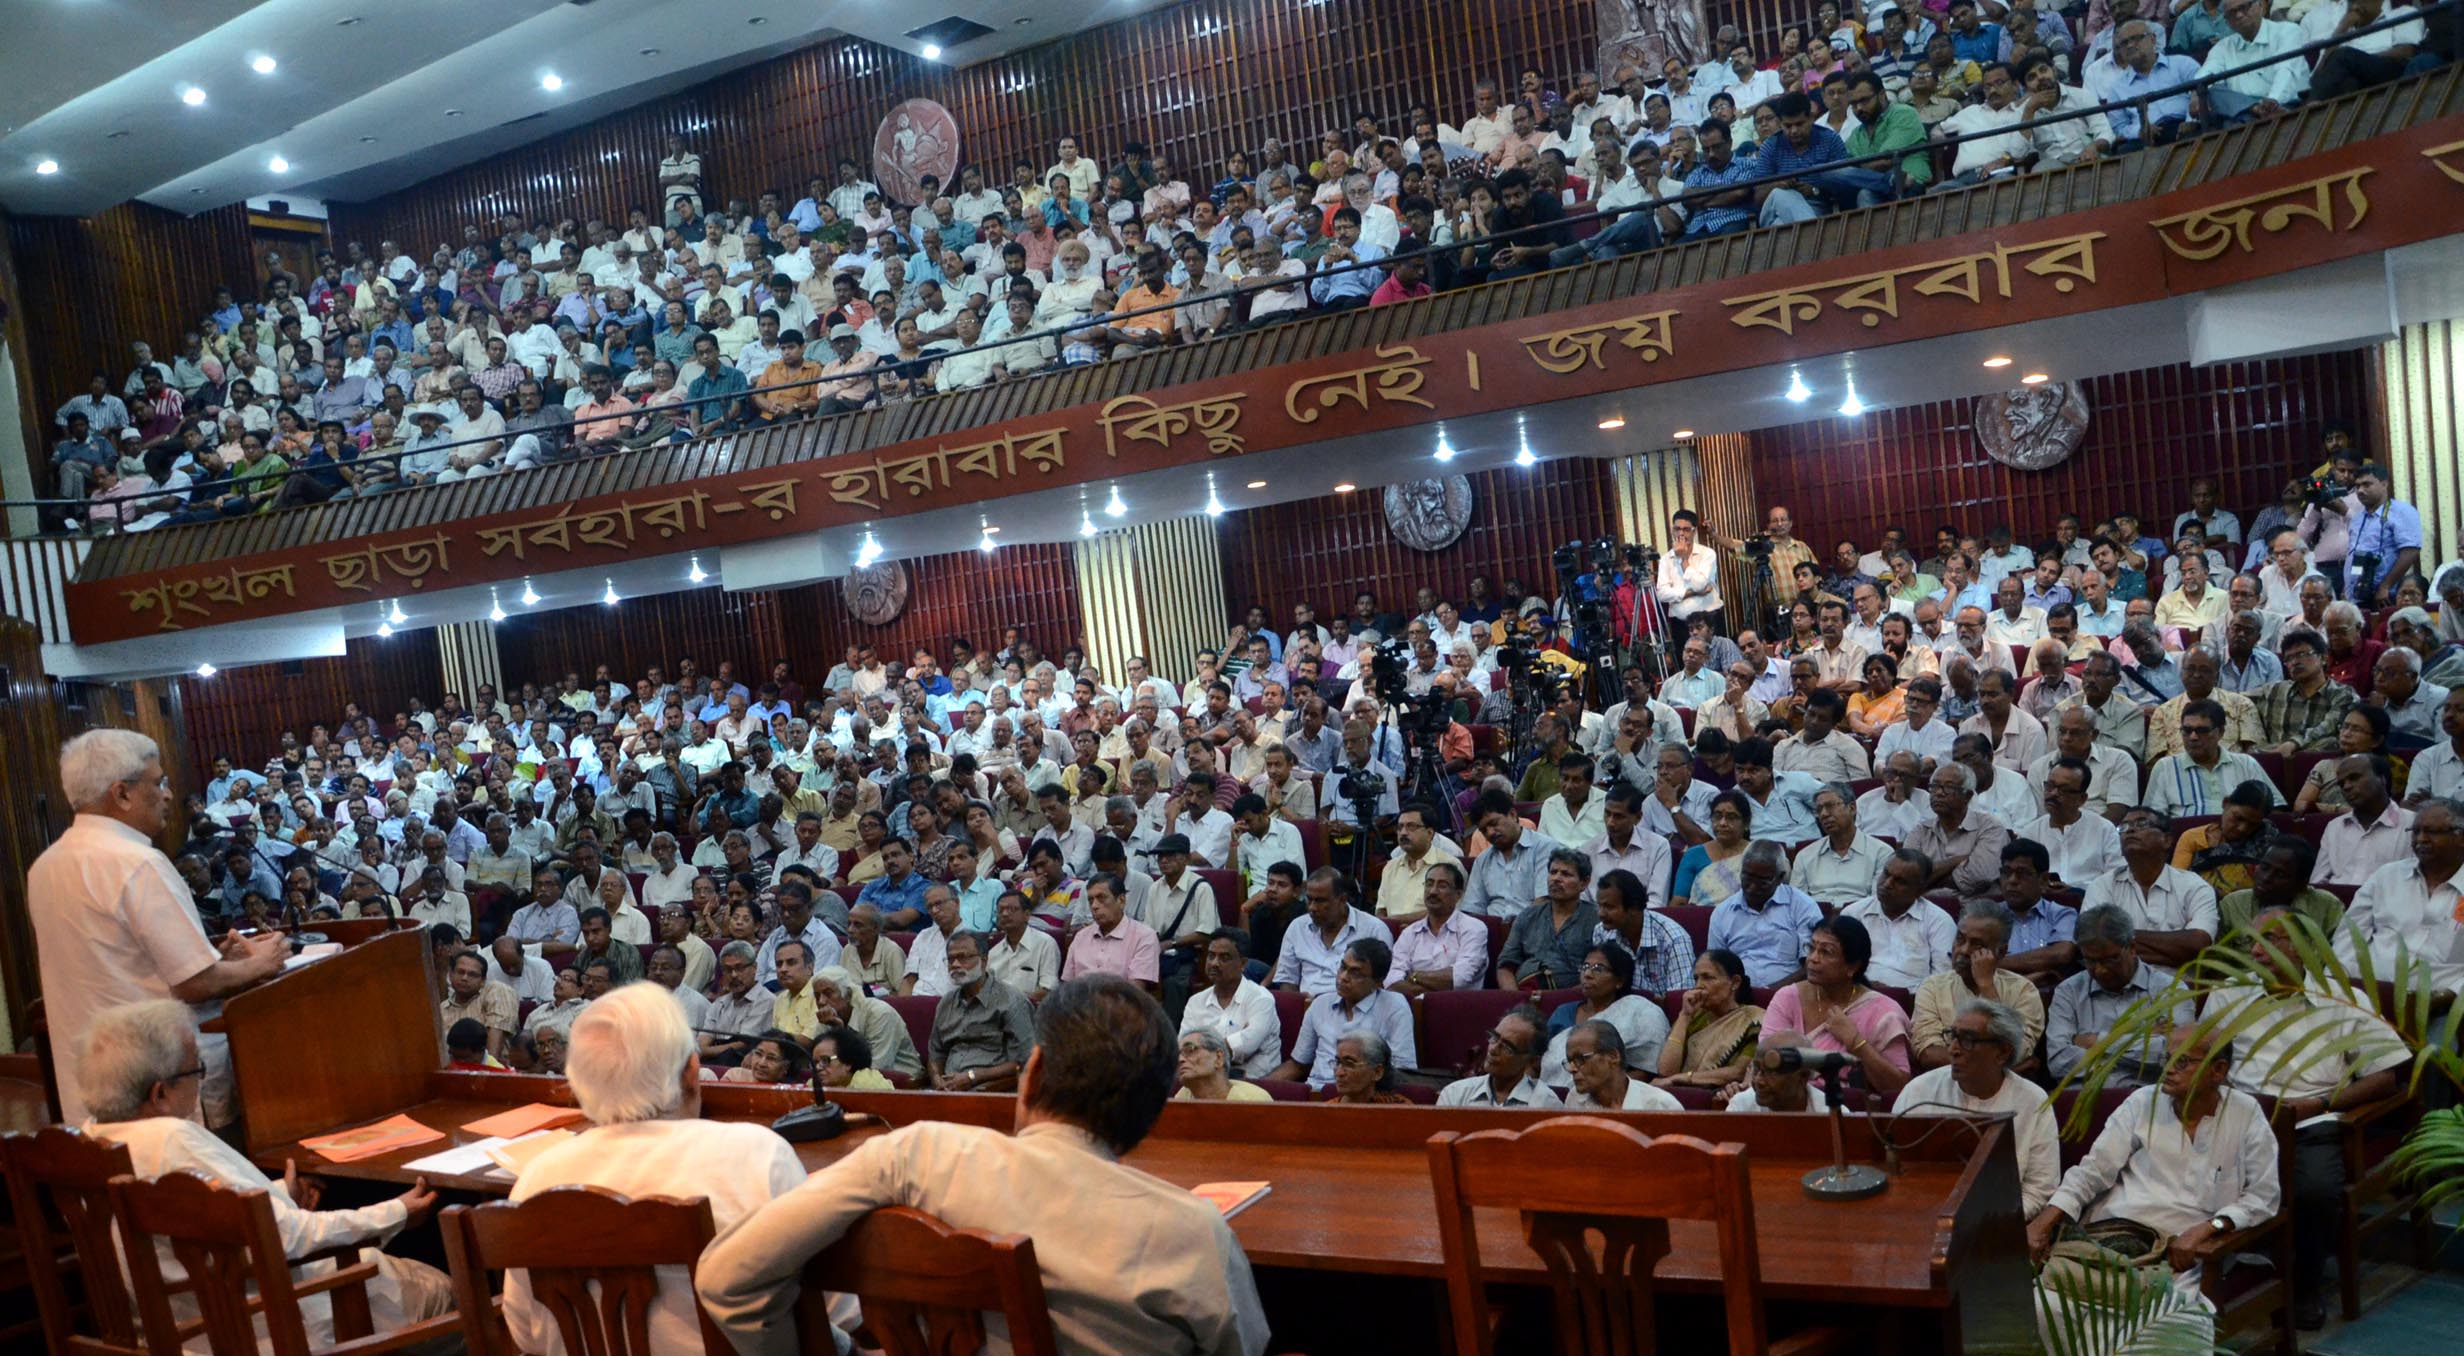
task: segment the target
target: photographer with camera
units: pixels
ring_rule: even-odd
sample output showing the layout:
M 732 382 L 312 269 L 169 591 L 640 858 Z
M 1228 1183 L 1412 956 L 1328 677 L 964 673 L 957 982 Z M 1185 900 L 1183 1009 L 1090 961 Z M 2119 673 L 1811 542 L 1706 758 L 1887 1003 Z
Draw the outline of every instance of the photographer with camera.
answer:
M 1325 785 L 1330 788 L 1322 797 L 1327 823 L 1363 827 L 1362 813 L 1371 816 L 1367 826 L 1373 833 L 1377 826 L 1393 819 L 1399 813 L 1399 780 L 1394 770 L 1372 756 L 1373 740 L 1379 729 L 1366 721 L 1356 720 L 1346 726 L 1343 733 L 1344 761 L 1326 774 Z
M 2418 567 L 2423 537 L 2419 512 L 2415 507 L 2393 498 L 2390 470 L 2382 464 L 2364 465 L 2355 478 L 2352 502 L 2356 510 L 2349 513 L 2350 547 L 2344 597 L 2364 608 L 2374 609 L 2393 605 L 2396 583 Z
M 2353 549 L 2352 528 L 2362 508 L 2354 485 L 2365 460 L 2358 450 L 2348 446 L 2334 450 L 2326 474 L 2312 477 L 2304 488 L 2309 502 L 2297 526 L 2302 542 L 2310 549 L 2315 566 L 2341 598 L 2347 585 L 2347 563 Z

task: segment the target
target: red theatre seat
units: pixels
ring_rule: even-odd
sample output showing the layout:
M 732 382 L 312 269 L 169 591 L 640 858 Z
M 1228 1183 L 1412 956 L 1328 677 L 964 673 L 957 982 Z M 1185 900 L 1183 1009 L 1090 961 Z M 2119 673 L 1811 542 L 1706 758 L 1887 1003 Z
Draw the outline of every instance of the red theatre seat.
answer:
M 921 1059 L 929 1050 L 932 1026 L 939 999 L 920 996 L 893 995 L 882 999 L 898 1012 L 908 1029 L 911 1039 Z

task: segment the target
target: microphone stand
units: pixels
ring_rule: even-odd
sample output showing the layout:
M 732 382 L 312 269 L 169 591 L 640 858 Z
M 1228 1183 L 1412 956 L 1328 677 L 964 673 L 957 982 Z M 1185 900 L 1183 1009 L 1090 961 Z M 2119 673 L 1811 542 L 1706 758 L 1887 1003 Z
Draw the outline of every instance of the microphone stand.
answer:
M 1821 1071 L 1821 1077 L 1828 1101 L 1833 1155 L 1833 1164 L 1808 1171 L 1801 1180 L 1805 1193 L 1816 1200 L 1842 1202 L 1866 1199 L 1882 1192 L 1887 1186 L 1887 1178 L 1881 1170 L 1869 1164 L 1849 1164 L 1845 1159 L 1843 1094 L 1840 1066 L 1834 1065 Z

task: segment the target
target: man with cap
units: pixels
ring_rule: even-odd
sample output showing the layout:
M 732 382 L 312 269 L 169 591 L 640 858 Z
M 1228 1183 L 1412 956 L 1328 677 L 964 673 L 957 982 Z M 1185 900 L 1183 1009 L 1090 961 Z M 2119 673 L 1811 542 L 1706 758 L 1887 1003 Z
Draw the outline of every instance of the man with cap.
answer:
M 760 417 L 768 423 L 790 422 L 808 417 L 817 409 L 819 401 L 818 381 L 823 375 L 822 365 L 805 359 L 803 332 L 790 330 L 780 333 L 779 342 L 782 356 L 766 368 L 755 381 L 753 400 Z
M 411 485 L 433 483 L 450 465 L 451 452 L 444 446 L 453 440 L 444 428 L 448 413 L 441 403 L 417 406 L 410 412 L 415 431 L 402 442 L 402 450 L 405 454 L 399 464 L 402 481 Z
M 864 408 L 876 398 L 875 383 L 868 374 L 879 364 L 879 356 L 860 345 L 856 326 L 841 322 L 831 326 L 828 333 L 833 360 L 819 366 L 824 380 L 816 389 L 819 413 L 827 414 L 840 413 Z

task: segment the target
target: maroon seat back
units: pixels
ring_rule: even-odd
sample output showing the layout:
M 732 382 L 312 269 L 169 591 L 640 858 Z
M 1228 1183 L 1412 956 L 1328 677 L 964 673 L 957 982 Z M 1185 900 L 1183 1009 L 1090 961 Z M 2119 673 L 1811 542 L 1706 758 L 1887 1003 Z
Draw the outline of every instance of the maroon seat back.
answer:
M 1476 1071 L 1484 1064 L 1487 1033 L 1509 1011 L 1526 1000 L 1520 991 L 1480 989 L 1440 991 L 1426 995 L 1421 1002 L 1426 1037 L 1419 1053 L 1423 1068 L 1447 1070 L 1463 1076 Z
M 934 1016 L 940 1001 L 936 997 L 892 995 L 882 999 L 898 1013 L 906 1025 L 919 1058 L 925 1057 L 930 1049 L 930 1039 Z

